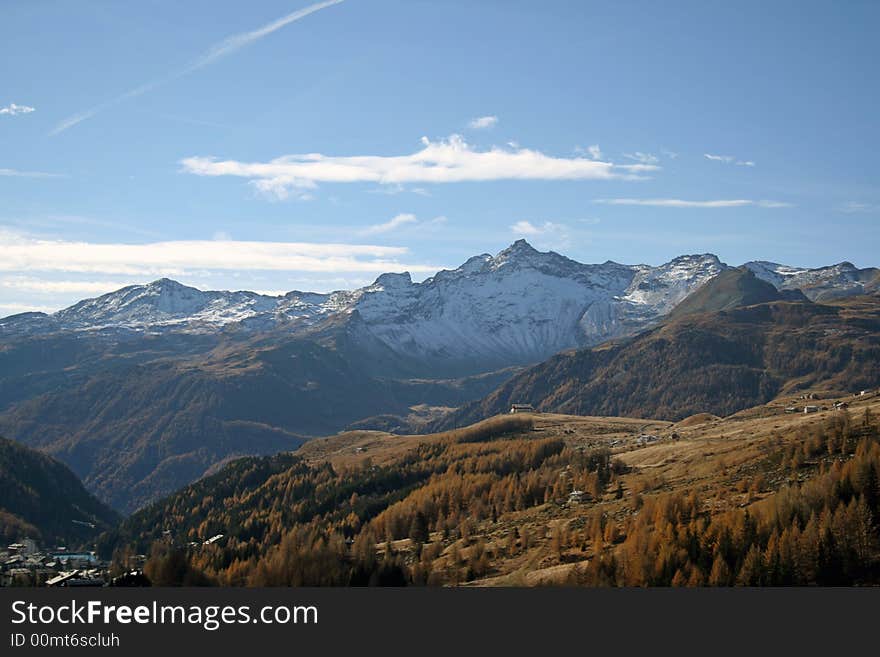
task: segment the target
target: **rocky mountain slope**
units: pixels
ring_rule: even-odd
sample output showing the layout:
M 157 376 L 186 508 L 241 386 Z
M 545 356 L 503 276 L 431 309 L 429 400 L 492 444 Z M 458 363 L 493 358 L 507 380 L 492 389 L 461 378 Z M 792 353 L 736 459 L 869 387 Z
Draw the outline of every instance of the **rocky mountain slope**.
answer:
M 590 415 L 623 415 L 676 420 L 701 411 L 725 415 L 772 399 L 784 392 L 821 388 L 845 393 L 880 385 L 880 296 L 855 297 L 830 304 L 779 301 L 699 314 L 687 314 L 628 340 L 559 354 L 509 380 L 484 399 L 466 406 L 436 424 L 432 428 L 459 427 L 506 410 L 514 403 L 530 403 L 543 411 Z
M 859 269 L 849 262 L 843 262 L 835 265 L 813 269 L 800 268 L 763 261 L 752 261 L 744 265 L 762 279 L 772 284 L 781 290 L 801 290 L 809 299 L 819 301 L 874 292 L 880 289 L 880 269 L 876 268 Z

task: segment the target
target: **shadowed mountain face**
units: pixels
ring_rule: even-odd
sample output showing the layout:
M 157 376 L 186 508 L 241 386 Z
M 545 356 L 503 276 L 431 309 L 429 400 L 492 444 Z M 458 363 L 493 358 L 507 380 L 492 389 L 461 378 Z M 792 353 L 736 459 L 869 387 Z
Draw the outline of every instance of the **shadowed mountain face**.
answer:
M 249 292 L 204 292 L 167 279 L 121 289 L 50 315 L 31 313 L 0 319 L 0 432 L 54 455 L 69 465 L 100 498 L 128 511 L 195 480 L 230 458 L 296 449 L 307 437 L 337 432 L 349 426 L 402 428 L 484 397 L 523 368 L 568 349 L 588 347 L 652 328 L 673 310 L 677 318 L 763 301 L 800 297 L 792 281 L 805 281 L 813 291 L 840 296 L 869 288 L 868 273 L 843 264 L 821 270 L 797 270 L 770 263 L 750 263 L 749 269 L 733 270 L 710 254 L 681 256 L 661 266 L 579 263 L 553 252 L 541 253 L 521 239 L 496 255 L 478 254 L 460 266 L 415 284 L 408 274 L 384 274 L 364 289 L 320 294 L 294 291 L 276 298 Z M 650 407 L 671 415 L 704 402 L 706 395 L 672 400 L 674 385 L 663 393 L 634 384 L 644 378 L 630 372 L 600 385 L 606 357 L 621 346 L 579 352 L 590 354 L 586 377 L 609 396 L 605 401 L 592 396 L 574 404 L 572 394 L 552 391 L 552 382 L 566 377 L 535 379 L 533 392 L 512 394 L 504 403 L 526 395 L 535 403 L 547 398 L 574 411 L 617 406 L 639 412 L 644 400 L 667 395 Z M 739 384 L 746 392 L 711 397 L 712 408 L 735 408 L 761 398 L 782 384 L 750 362 L 750 382 Z M 707 338 L 704 351 L 687 354 L 711 376 L 726 376 L 711 368 L 714 359 L 729 358 L 727 342 Z M 689 376 L 671 353 L 669 372 Z M 621 376 L 630 386 L 616 385 Z
M 39 539 L 47 543 L 66 543 L 75 548 L 113 526 L 119 519 L 118 515 L 90 494 L 72 472 L 61 463 L 39 452 L 0 437 L 0 537 L 8 541 L 24 537 Z
M 512 378 L 483 400 L 470 404 L 432 426 L 437 429 L 461 425 L 508 410 L 513 403 L 532 403 L 541 411 L 593 415 L 622 415 L 677 420 L 701 411 L 723 415 L 766 402 L 782 393 L 816 387 L 846 392 L 880 385 L 880 297 L 856 297 L 833 305 L 793 302 L 774 302 L 703 314 L 688 314 L 624 342 L 563 353 Z
M 307 340 L 265 335 L 249 341 L 224 341 L 208 350 L 188 356 L 148 358 L 140 353 L 131 364 L 117 356 L 106 368 L 87 372 L 72 386 L 65 385 L 16 404 L 0 416 L 0 430 L 65 461 L 94 492 L 120 510 L 129 511 L 198 478 L 218 462 L 237 456 L 294 450 L 311 435 L 326 435 L 381 409 L 406 415 L 410 407 L 428 401 L 441 406 L 456 406 L 488 392 L 509 374 L 453 380 L 398 379 L 378 377 L 381 367 L 349 346 L 345 334 Z

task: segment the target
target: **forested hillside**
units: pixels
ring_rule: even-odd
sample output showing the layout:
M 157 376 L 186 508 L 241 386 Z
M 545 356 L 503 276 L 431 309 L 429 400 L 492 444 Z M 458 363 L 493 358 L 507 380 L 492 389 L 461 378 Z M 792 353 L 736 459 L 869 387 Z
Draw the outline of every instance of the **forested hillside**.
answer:
M 48 543 L 69 543 L 73 548 L 93 538 L 119 521 L 119 516 L 88 493 L 73 473 L 61 463 L 45 455 L 9 440 L 0 437 L 0 536 L 9 541 L 29 537 Z
M 228 585 L 419 585 L 504 584 L 655 585 L 859 584 L 880 583 L 880 428 L 875 418 L 880 402 L 875 397 L 852 410 L 827 411 L 817 416 L 785 415 L 772 408 L 758 408 L 726 421 L 702 415 L 678 424 L 641 423 L 655 435 L 640 436 L 637 421 L 609 418 L 506 416 L 453 432 L 407 439 L 370 432 L 327 439 L 327 448 L 297 455 L 244 459 L 136 514 L 100 539 L 101 549 L 122 568 L 133 553 L 150 551 L 146 574 L 159 584 L 198 583 Z

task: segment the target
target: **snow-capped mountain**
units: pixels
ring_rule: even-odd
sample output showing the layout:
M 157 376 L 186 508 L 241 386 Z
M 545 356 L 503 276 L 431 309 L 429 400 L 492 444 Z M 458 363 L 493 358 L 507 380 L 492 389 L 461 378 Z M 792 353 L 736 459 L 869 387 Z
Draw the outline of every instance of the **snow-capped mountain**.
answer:
M 277 306 L 277 299 L 250 292 L 233 292 L 201 291 L 166 278 L 144 285 L 129 286 L 97 298 L 84 300 L 52 315 L 63 326 L 69 328 L 137 327 L 195 325 L 203 324 L 218 325 L 242 320 L 257 314 L 270 312 Z
M 521 363 L 539 359 L 563 349 L 599 341 L 609 336 L 611 325 L 597 325 L 584 318 L 587 311 L 594 307 L 608 308 L 623 303 L 616 298 L 627 290 L 635 274 L 634 268 L 610 262 L 600 265 L 584 265 L 552 252 L 540 253 L 522 240 L 494 256 L 484 254 L 470 259 L 458 269 L 441 272 L 422 283 L 413 284 L 407 275 L 387 275 L 365 290 L 354 305 L 367 331 L 398 353 L 432 360 L 463 361 L 476 357 L 494 363 Z
M 555 253 L 540 253 L 522 239 L 495 256 L 486 254 L 472 258 L 456 270 L 442 272 L 420 284 L 412 284 L 407 275 L 380 278 L 375 285 L 366 289 L 355 305 L 369 332 L 396 352 L 435 359 L 464 360 L 477 356 L 497 363 L 535 361 L 567 348 L 594 344 L 641 329 L 660 318 L 669 308 L 726 267 L 713 256 L 687 256 L 657 268 L 623 265 L 616 263 L 582 264 Z
M 670 312 L 691 293 L 729 267 L 712 254 L 680 256 L 665 264 L 657 267 L 640 266 L 625 293 L 620 299 L 622 303 L 612 307 L 618 314 L 618 323 L 615 331 L 609 328 L 611 335 L 623 335 L 635 332 Z
M 349 327 L 351 335 L 399 355 L 436 364 L 487 366 L 504 366 L 536 361 L 568 348 L 594 345 L 611 338 L 632 334 L 657 322 L 696 289 L 729 267 L 712 254 L 684 255 L 658 267 L 614 263 L 582 264 L 553 252 L 539 252 L 522 239 L 495 255 L 484 254 L 472 257 L 456 269 L 442 271 L 422 282 L 414 283 L 408 273 L 384 273 L 369 287 L 325 294 L 294 291 L 279 297 L 247 292 L 201 291 L 167 279 L 127 287 L 49 315 L 29 313 L 0 320 L 0 334 L 32 334 L 62 330 L 83 331 L 125 329 L 129 331 L 213 333 L 231 325 L 242 331 L 278 329 L 293 335 L 326 322 Z M 875 279 L 877 270 L 860 270 L 848 263 L 812 270 L 764 262 L 746 264 L 759 277 L 783 289 L 801 288 L 812 299 L 863 293 Z
M 31 313 L 0 320 L 0 333 L 30 333 L 63 330 L 109 330 L 213 332 L 231 324 L 248 331 L 281 328 L 295 333 L 330 319 L 351 324 L 362 337 L 377 340 L 399 355 L 433 361 L 467 362 L 473 360 L 502 365 L 531 362 L 567 348 L 595 344 L 609 338 L 631 333 L 656 321 L 692 291 L 727 267 L 713 255 L 683 256 L 659 267 L 613 263 L 582 264 L 553 252 L 539 252 L 522 239 L 496 255 L 484 254 L 473 257 L 455 270 L 445 270 L 418 284 L 407 274 L 383 274 L 372 285 L 356 290 L 321 294 L 295 291 L 276 297 L 247 292 L 201 291 L 167 279 L 127 287 L 94 299 L 88 299 L 51 315 Z
M 866 293 L 878 289 L 878 277 L 880 270 L 873 268 L 860 269 L 848 262 L 844 262 L 830 266 L 813 269 L 793 267 L 765 261 L 753 261 L 745 264 L 757 277 L 771 283 L 781 290 L 790 290 L 799 289 L 811 300 L 818 301 Z

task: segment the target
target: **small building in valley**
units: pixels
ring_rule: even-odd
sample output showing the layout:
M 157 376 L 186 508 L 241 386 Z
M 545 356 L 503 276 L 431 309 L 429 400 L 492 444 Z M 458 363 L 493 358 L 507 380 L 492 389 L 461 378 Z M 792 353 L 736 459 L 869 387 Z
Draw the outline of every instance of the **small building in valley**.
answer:
M 535 411 L 533 405 L 529 404 L 512 404 L 510 411 L 511 414 L 520 413 L 534 413 Z
M 811 413 L 815 413 L 819 411 L 819 407 L 815 405 L 808 405 L 804 407 L 804 413 L 806 414 Z

